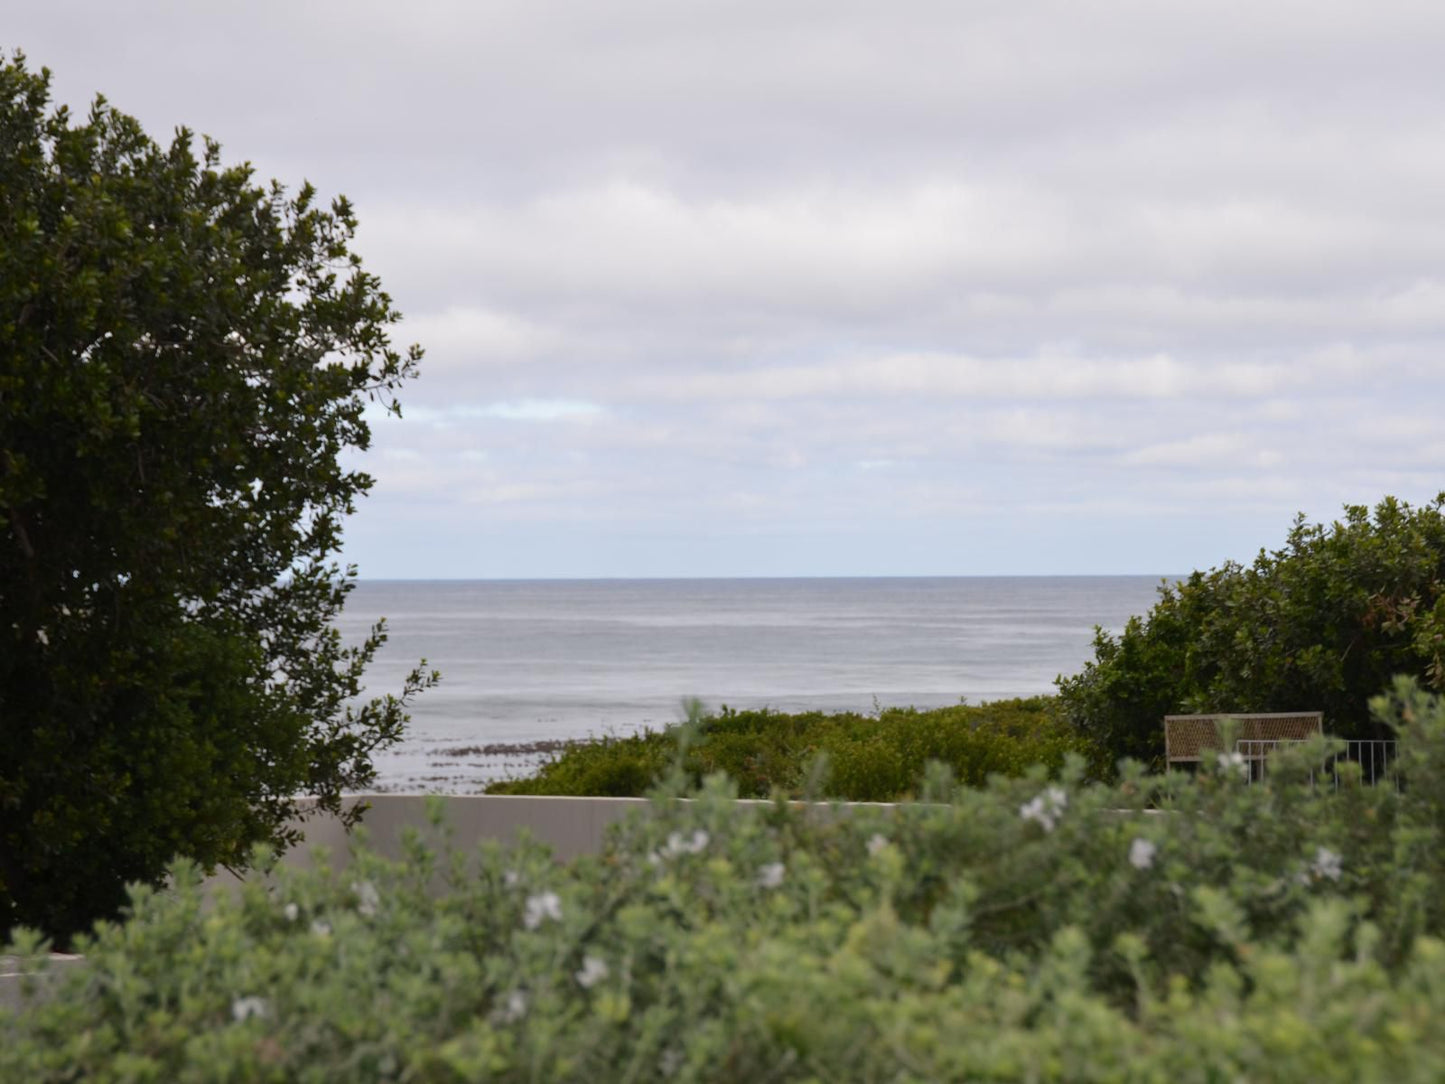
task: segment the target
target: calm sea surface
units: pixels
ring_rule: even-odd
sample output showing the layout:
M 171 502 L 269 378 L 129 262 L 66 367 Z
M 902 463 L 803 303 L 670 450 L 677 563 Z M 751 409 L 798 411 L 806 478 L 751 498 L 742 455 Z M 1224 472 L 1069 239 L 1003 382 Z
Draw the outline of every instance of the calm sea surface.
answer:
M 876 705 L 928 707 L 1050 692 L 1055 675 L 1075 673 L 1089 657 L 1093 625 L 1115 630 L 1153 605 L 1161 576 L 1097 577 L 536 581 L 364 581 L 351 594 L 341 630 L 350 639 L 360 638 L 371 620 L 385 615 L 391 637 L 369 673 L 369 692 L 397 691 L 405 671 L 421 657 L 443 673 L 442 683 L 415 702 L 408 741 L 377 759 L 384 789 L 465 792 L 508 772 L 526 771 L 536 757 L 478 755 L 475 747 L 656 729 L 681 718 L 683 700 L 696 696 L 709 706 L 870 711 Z

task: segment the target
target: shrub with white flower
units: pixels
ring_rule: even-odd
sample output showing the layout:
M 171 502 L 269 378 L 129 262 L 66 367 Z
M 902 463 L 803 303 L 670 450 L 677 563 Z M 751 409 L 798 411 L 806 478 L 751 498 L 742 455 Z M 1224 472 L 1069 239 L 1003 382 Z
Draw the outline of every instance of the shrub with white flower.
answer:
M 1020 806 L 1019 814 L 1025 821 L 1035 821 L 1047 832 L 1053 830 L 1067 805 L 1068 799 L 1067 792 L 1056 786 L 1051 786 L 1030 801 Z
M 609 970 L 605 961 L 598 957 L 590 955 L 585 955 L 580 969 L 573 974 L 579 985 L 585 989 L 589 989 L 608 976 Z
M 686 854 L 696 855 L 701 853 L 707 846 L 710 840 L 709 832 L 698 828 L 688 836 L 676 831 L 670 833 L 664 846 L 658 850 L 652 852 L 648 857 L 650 863 L 656 865 Z
M 674 832 L 669 835 L 664 853 L 669 857 L 675 857 L 684 854 L 699 854 L 707 845 L 710 838 L 708 833 L 704 830 L 698 829 L 685 839 L 681 832 Z
M 1226 774 L 1237 773 L 1247 780 L 1250 776 L 1250 767 L 1249 763 L 1243 754 L 1237 751 L 1217 753 L 1217 764 L 1221 772 Z
M 545 920 L 560 921 L 562 917 L 559 897 L 555 892 L 547 891 L 536 895 L 529 896 L 525 902 L 523 921 L 527 930 L 536 930 Z
M 1342 856 L 1328 848 L 1321 845 L 1317 851 L 1315 859 L 1311 866 L 1311 871 L 1316 877 L 1338 882 L 1342 875 Z
M 783 882 L 786 868 L 782 862 L 772 862 L 759 867 L 755 880 L 756 885 L 761 888 L 770 889 L 779 887 Z
M 353 882 L 351 886 L 357 897 L 357 912 L 365 917 L 373 917 L 377 912 L 380 902 L 380 897 L 378 891 L 373 883 L 369 880 L 358 882 Z
M 1129 863 L 1137 869 L 1144 870 L 1152 867 L 1157 851 L 1157 845 L 1152 841 L 1142 837 L 1136 837 L 1131 843 L 1128 857 Z
M 244 1022 L 252 1017 L 263 1018 L 269 1014 L 269 1005 L 265 998 L 257 996 L 246 996 L 235 999 L 232 1003 L 232 1017 L 235 1022 Z
M 1445 1061 L 1445 992 L 1445 910 L 1427 904 L 1445 896 L 1444 832 L 1433 795 L 1445 793 L 1445 701 L 1439 701 L 1434 745 L 1407 758 L 1409 788 L 1312 786 L 1305 765 L 1286 759 L 1251 785 L 1226 785 L 1210 754 L 1199 773 L 1159 775 L 1126 764 L 1120 786 L 1086 784 L 1082 765 L 1027 783 L 1001 777 L 982 790 L 930 784 L 926 801 L 884 807 L 738 803 L 726 779 L 664 793 L 614 827 L 600 856 L 560 862 L 526 837 L 440 857 L 422 843 L 394 864 L 359 850 L 344 876 L 328 870 L 279 870 L 272 882 L 205 901 L 198 869 L 183 867 L 163 894 L 138 889 L 131 913 L 78 946 L 86 957 L 18 1016 L 0 1005 L 0 1081 L 52 1084 L 141 1076 L 156 1080 L 664 1080 L 669 1073 L 703 1084 L 749 1080 L 1052 1079 L 1062 1066 L 1151 1080 L 1436 1080 Z M 41 935 L 27 933 L 4 956 L 44 953 Z M 375 887 L 379 919 L 362 919 L 363 877 Z M 331 941 L 316 941 L 309 926 L 334 923 Z
M 525 994 L 519 990 L 515 990 L 509 993 L 496 1015 L 503 1023 L 514 1023 L 522 1019 L 527 1011 L 527 1000 Z

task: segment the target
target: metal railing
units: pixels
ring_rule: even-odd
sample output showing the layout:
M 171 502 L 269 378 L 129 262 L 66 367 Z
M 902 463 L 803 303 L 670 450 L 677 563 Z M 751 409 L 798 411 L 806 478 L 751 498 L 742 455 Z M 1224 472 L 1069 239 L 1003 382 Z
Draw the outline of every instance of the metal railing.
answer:
M 1322 768 L 1336 790 L 1340 784 L 1340 766 L 1347 762 L 1359 765 L 1361 781 L 1370 785 L 1388 781 L 1399 788 L 1399 779 L 1395 768 L 1397 756 L 1397 744 L 1395 740 L 1353 739 L 1346 741 L 1346 750 L 1332 756 Z M 1243 759 L 1243 765 L 1250 783 L 1262 779 L 1268 770 L 1268 756 L 1280 746 L 1303 744 L 1293 740 L 1240 740 L 1235 742 L 1235 750 Z M 1316 783 L 1318 772 L 1311 771 L 1311 782 Z

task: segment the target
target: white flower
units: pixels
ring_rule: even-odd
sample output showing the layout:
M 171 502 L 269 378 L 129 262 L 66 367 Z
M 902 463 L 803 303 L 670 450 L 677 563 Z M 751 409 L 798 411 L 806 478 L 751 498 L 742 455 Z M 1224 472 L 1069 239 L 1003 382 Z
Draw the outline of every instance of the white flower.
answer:
M 379 893 L 373 884 L 369 880 L 358 883 L 353 882 L 352 889 L 358 898 L 357 909 L 358 913 L 365 917 L 371 917 L 376 914 L 380 901 Z
M 521 990 L 510 992 L 504 1006 L 499 1014 L 502 1021 L 509 1023 L 515 1022 L 523 1017 L 527 1010 L 527 1003 L 525 995 Z
M 870 856 L 876 856 L 885 848 L 889 845 L 889 840 L 880 833 L 875 833 L 869 839 L 866 844 L 867 850 Z
M 665 845 L 658 851 L 651 852 L 648 856 L 649 864 L 656 865 L 684 854 L 700 854 L 710 842 L 710 835 L 704 830 L 699 829 L 694 831 L 690 837 L 684 838 L 681 832 L 670 832 Z
M 1315 860 L 1311 868 L 1314 874 L 1318 877 L 1326 878 L 1332 881 L 1340 880 L 1342 873 L 1342 856 L 1325 847 L 1319 847 Z
M 559 898 L 556 893 L 548 891 L 526 898 L 523 920 L 525 927 L 530 930 L 536 929 L 546 920 L 560 921 L 562 917 Z
M 508 887 L 514 887 L 520 882 L 520 875 L 517 870 L 508 870 L 504 871 L 503 876 L 504 885 Z
M 710 838 L 706 831 L 700 829 L 693 832 L 690 838 L 685 839 L 680 832 L 674 832 L 670 834 L 661 854 L 663 858 L 675 857 L 685 853 L 692 854 L 699 854 L 707 845 Z
M 43 628 L 38 628 L 36 631 L 36 640 L 43 646 L 49 646 L 49 639 L 47 631 Z
M 257 996 L 248 996 L 235 999 L 232 1004 L 233 1021 L 242 1022 L 254 1016 L 260 1018 L 267 1016 L 269 1011 L 269 1005 L 265 999 Z
M 583 967 L 575 973 L 576 981 L 585 989 L 589 989 L 597 983 L 607 977 L 609 970 L 604 960 L 587 954 L 583 959 Z
M 316 919 L 311 924 L 311 932 L 318 937 L 329 937 L 332 932 L 330 924 L 324 920 Z
M 1068 800 L 1067 792 L 1057 787 L 1050 787 L 1030 801 L 1020 806 L 1019 813 L 1022 819 L 1035 821 L 1047 832 L 1052 830 L 1060 818 Z
M 759 867 L 755 881 L 757 886 L 768 889 L 778 888 L 784 879 L 785 869 L 783 862 L 772 862 Z
M 1137 836 L 1131 843 L 1129 851 L 1129 862 L 1136 868 L 1142 870 L 1152 867 L 1158 846 L 1150 840 Z
M 1231 770 L 1237 771 L 1247 779 L 1250 775 L 1250 767 L 1244 755 L 1237 751 L 1226 753 L 1218 753 L 1217 758 L 1218 766 L 1223 771 L 1227 772 Z
M 299 906 L 294 902 L 288 902 L 283 909 L 283 913 L 287 921 L 294 922 L 299 916 Z

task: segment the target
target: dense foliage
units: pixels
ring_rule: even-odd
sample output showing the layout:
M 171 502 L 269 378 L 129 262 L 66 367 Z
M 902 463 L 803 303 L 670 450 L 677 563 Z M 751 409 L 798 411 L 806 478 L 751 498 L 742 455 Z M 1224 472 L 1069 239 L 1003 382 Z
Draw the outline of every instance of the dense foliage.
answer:
M 616 796 L 640 796 L 656 785 L 682 750 L 687 773 L 695 783 L 716 771 L 728 774 L 742 797 L 767 797 L 776 791 L 795 796 L 814 786 L 830 798 L 887 802 L 916 792 L 927 762 L 940 761 L 963 783 L 981 786 L 990 774 L 1020 775 L 1037 763 L 1057 774 L 1067 753 L 1082 747 L 1052 698 L 1042 697 L 927 710 L 885 709 L 874 715 L 729 710 L 662 730 L 568 746 L 529 778 L 492 784 L 490 793 Z
M 345 463 L 346 452 L 368 446 L 367 401 L 397 409 L 392 393 L 413 372 L 421 351 L 396 352 L 387 336 L 399 313 L 349 248 L 357 222 L 344 198 L 319 208 L 313 188 L 257 187 L 247 166 L 223 166 L 213 141 L 197 155 L 185 129 L 163 148 L 101 99 L 80 123 L 50 101 L 48 72 L 31 72 L 19 55 L 0 59 L 0 745 L 0 933 L 19 920 L 63 937 L 122 905 L 126 881 L 156 881 L 177 852 L 206 864 L 244 862 L 258 839 L 280 842 L 298 790 L 318 795 L 325 806 L 372 778 L 371 752 L 400 736 L 404 701 L 428 681 L 418 671 L 396 697 L 348 709 L 382 629 L 360 648 L 344 648 L 332 624 L 351 586 L 336 562 L 341 520 L 372 484 Z
M 1401 721 L 1403 786 L 1311 786 L 1307 771 L 1327 750 L 1325 739 L 1276 762 L 1264 780 L 1250 783 L 1227 758 L 1193 776 L 1148 777 L 1131 765 L 1118 786 L 1080 786 L 1077 759 L 1055 783 L 1042 774 L 960 789 L 934 768 L 925 802 L 896 808 L 737 804 L 721 776 L 687 803 L 682 773 L 672 775 L 647 814 L 623 823 L 601 856 L 560 866 L 541 847 L 485 845 L 476 855 L 441 852 L 414 836 L 405 861 L 391 864 L 363 850 L 344 874 L 278 870 L 207 910 L 189 867 L 178 868 L 176 892 L 137 891 L 129 920 L 103 926 L 47 998 L 0 1024 L 0 1080 L 608 1081 L 612 1080 L 1437 1081 L 1445 1070 L 1445 778 L 1445 705 L 1404 683 L 1379 708 Z
M 1346 507 L 1344 519 L 1326 526 L 1297 519 L 1282 549 L 1261 553 L 1250 567 L 1231 562 L 1161 589 L 1159 602 L 1146 617 L 1132 619 L 1119 636 L 1097 631 L 1093 659 L 1079 675 L 1059 681 L 1060 696 L 1073 723 L 1111 759 L 1128 755 L 1158 764 L 1163 754 L 1162 716 L 1177 712 L 1324 711 L 1326 732 L 1345 737 L 1383 736 L 1371 724 L 1367 701 L 1397 674 L 1413 675 L 1439 689 L 1445 685 L 1445 495 L 1417 508 L 1388 497 L 1372 511 L 1362 506 Z

